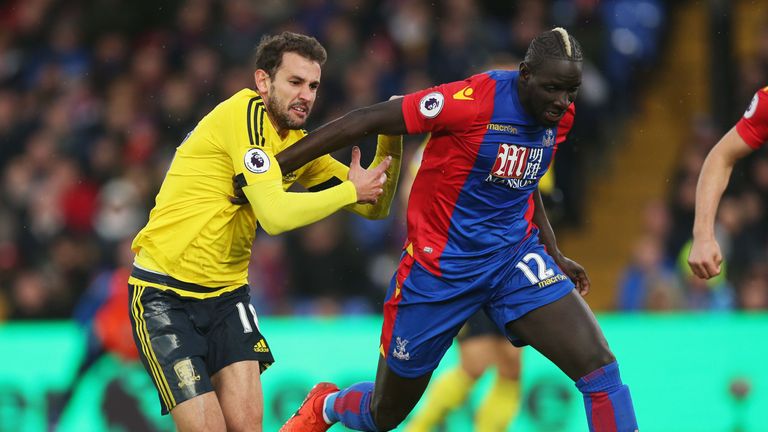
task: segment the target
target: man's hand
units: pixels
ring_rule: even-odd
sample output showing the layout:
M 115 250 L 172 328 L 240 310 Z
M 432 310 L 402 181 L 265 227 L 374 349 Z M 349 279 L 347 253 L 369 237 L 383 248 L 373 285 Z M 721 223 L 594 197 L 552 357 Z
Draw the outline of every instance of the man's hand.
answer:
M 237 182 L 235 174 L 232 178 L 233 196 L 229 196 L 229 200 L 232 204 L 239 205 L 243 205 L 249 203 L 248 199 L 245 194 L 241 185 Z
M 688 263 L 694 274 L 703 279 L 709 279 L 720 274 L 721 270 L 722 256 L 721 250 L 719 244 L 714 238 L 710 238 L 703 240 L 697 240 L 695 237 L 688 257 Z
M 369 203 L 374 204 L 383 192 L 383 186 L 387 179 L 386 171 L 389 167 L 391 163 L 391 157 L 388 157 L 377 166 L 369 170 L 364 169 L 360 164 L 361 152 L 358 146 L 352 148 L 352 154 L 348 178 L 356 187 L 358 203 Z
M 565 274 L 574 282 L 576 289 L 582 297 L 588 294 L 590 286 L 590 281 L 583 266 L 559 253 L 558 255 L 554 257 L 556 263 Z

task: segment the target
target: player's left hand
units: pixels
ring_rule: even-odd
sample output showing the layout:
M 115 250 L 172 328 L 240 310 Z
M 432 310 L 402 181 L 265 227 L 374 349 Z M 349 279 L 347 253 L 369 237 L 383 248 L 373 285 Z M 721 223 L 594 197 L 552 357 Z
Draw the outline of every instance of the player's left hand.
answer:
M 561 254 L 554 259 L 558 265 L 565 274 L 574 282 L 576 289 L 582 297 L 588 294 L 590 286 L 590 280 L 583 266 L 567 257 Z
M 249 203 L 248 199 L 243 191 L 242 185 L 241 187 L 236 180 L 236 176 L 233 174 L 232 181 L 233 191 L 233 196 L 229 196 L 229 200 L 232 204 L 239 205 L 243 205 Z

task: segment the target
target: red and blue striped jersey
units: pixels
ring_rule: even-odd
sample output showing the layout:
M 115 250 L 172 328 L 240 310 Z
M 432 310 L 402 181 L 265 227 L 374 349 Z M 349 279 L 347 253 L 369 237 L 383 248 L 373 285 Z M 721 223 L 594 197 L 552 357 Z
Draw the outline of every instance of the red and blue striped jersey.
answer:
M 469 278 L 489 270 L 489 266 L 510 265 L 509 258 L 522 241 L 539 232 L 532 221 L 534 207 L 532 194 L 551 164 L 558 145 L 564 140 L 573 123 L 574 109 L 573 103 L 556 128 L 540 126 L 523 108 L 517 94 L 518 71 L 489 71 L 461 81 L 441 85 L 404 96 L 403 114 L 409 134 L 430 132 L 431 136 L 425 148 L 422 162 L 413 184 L 408 203 L 406 248 L 413 253 L 416 261 L 432 273 L 447 278 Z

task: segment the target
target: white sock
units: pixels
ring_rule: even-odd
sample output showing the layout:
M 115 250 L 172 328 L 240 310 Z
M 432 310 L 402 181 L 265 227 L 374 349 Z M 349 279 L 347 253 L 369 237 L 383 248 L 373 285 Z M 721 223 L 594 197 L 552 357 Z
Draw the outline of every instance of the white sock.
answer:
M 334 423 L 327 417 L 326 410 L 326 405 L 328 400 L 328 396 L 335 395 L 339 392 L 335 392 L 328 395 L 324 398 L 322 411 L 323 419 L 325 423 L 330 425 Z

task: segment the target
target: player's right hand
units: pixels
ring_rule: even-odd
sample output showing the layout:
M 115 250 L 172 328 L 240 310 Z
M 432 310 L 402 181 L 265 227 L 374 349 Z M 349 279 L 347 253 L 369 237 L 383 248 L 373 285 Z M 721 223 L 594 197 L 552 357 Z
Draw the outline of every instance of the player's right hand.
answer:
M 391 157 L 389 157 L 376 166 L 368 170 L 364 169 L 360 164 L 361 152 L 358 146 L 352 148 L 352 155 L 348 179 L 355 185 L 358 203 L 369 203 L 374 204 L 378 198 L 383 192 L 383 187 L 387 179 L 386 171 L 389 167 L 391 163 Z
M 695 275 L 703 279 L 709 279 L 720 274 L 721 270 L 722 256 L 721 250 L 719 244 L 714 238 L 702 239 L 698 239 L 694 238 L 688 258 L 688 264 Z
M 590 280 L 583 266 L 571 259 L 559 253 L 552 256 L 558 266 L 571 280 L 575 284 L 575 288 L 582 297 L 586 296 L 589 292 L 591 284 Z

